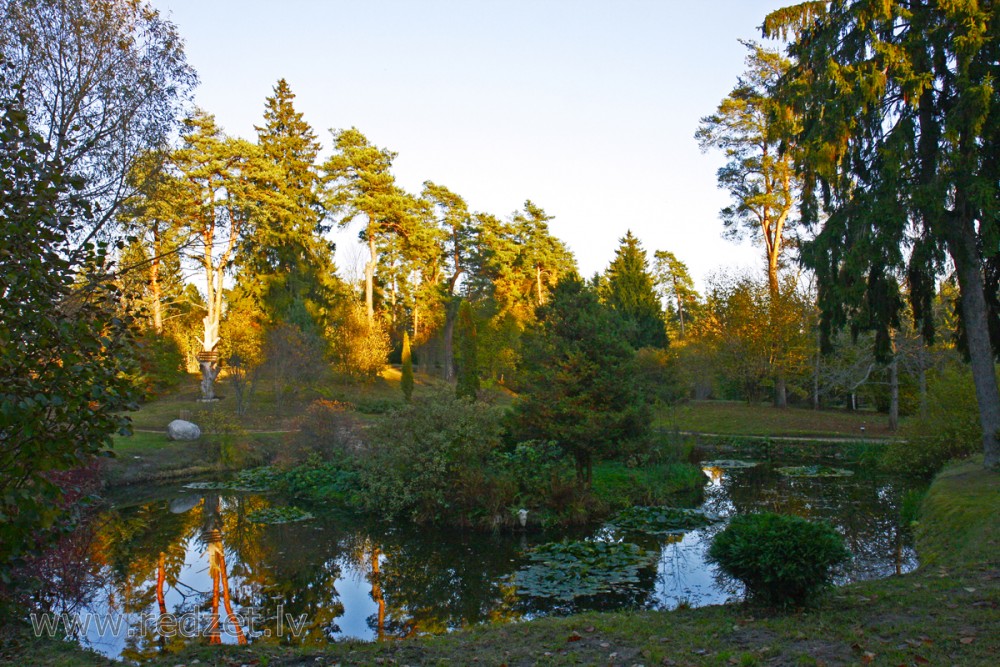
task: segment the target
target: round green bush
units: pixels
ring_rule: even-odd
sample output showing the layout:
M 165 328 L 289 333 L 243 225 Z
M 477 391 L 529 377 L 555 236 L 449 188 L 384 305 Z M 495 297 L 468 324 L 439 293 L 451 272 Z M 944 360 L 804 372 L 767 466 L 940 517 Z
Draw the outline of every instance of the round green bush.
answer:
M 715 536 L 708 553 L 709 560 L 717 565 L 727 574 L 742 582 L 747 588 L 748 597 L 766 604 L 780 606 L 805 604 L 811 597 L 830 584 L 836 567 L 850 559 L 851 555 L 845 547 L 842 538 L 831 525 L 825 522 L 811 522 L 799 517 L 767 513 L 734 516 L 727 528 Z

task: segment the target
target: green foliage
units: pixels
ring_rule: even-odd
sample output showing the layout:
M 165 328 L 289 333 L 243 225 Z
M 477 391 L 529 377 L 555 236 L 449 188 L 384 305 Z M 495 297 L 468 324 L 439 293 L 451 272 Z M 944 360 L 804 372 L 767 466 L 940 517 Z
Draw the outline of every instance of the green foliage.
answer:
M 630 533 L 638 533 L 655 536 L 662 536 L 684 532 L 720 521 L 719 518 L 698 510 L 669 507 L 662 507 L 634 506 L 621 511 L 611 520 L 610 525 L 621 532 Z
M 410 345 L 409 332 L 404 332 L 401 357 L 402 367 L 401 381 L 400 386 L 406 402 L 411 402 L 414 385 L 413 363 Z
M 660 301 L 654 290 L 654 280 L 649 271 L 646 254 L 638 239 L 629 232 L 620 241 L 615 257 L 608 268 L 602 286 L 603 299 L 620 317 L 624 323 L 624 335 L 633 349 L 648 348 L 665 348 L 668 343 Z
M 715 537 L 708 552 L 708 558 L 726 573 L 742 582 L 746 587 L 749 596 L 766 604 L 784 606 L 791 604 L 802 605 L 831 583 L 834 569 L 850 559 L 851 555 L 844 546 L 843 539 L 832 526 L 823 522 L 811 522 L 799 517 L 767 513 L 735 516 L 725 529 Z
M 144 400 L 148 400 L 165 391 L 175 387 L 186 377 L 184 354 L 174 337 L 158 334 L 150 329 L 137 338 L 137 368 L 131 378 L 134 389 L 139 392 Z
M 901 439 L 888 444 L 880 464 L 886 471 L 922 478 L 930 478 L 950 460 L 968 457 L 981 447 L 982 431 L 972 378 L 966 368 L 948 367 L 937 373 L 929 374 L 926 413 L 922 416 L 914 416 L 904 428 Z
M 305 463 L 281 472 L 275 480 L 274 488 L 288 495 L 314 503 L 333 504 L 352 507 L 362 504 L 360 496 L 361 482 L 360 473 L 341 462 L 325 462 L 318 457 L 313 457 Z
M 605 462 L 595 466 L 590 492 L 603 509 L 612 511 L 637 505 L 647 505 L 669 502 L 672 495 L 679 492 L 700 489 L 706 484 L 707 478 L 699 467 L 685 463 L 650 463 L 630 467 L 618 462 Z
M 478 347 L 476 326 L 471 307 L 468 301 L 463 301 L 459 309 L 457 330 L 459 339 L 458 372 L 458 378 L 456 388 L 456 397 L 476 400 L 480 386 L 478 356 Z
M 647 432 L 651 418 L 644 393 L 637 377 L 634 352 L 623 336 L 621 323 L 612 311 L 600 303 L 594 290 L 574 276 L 561 281 L 553 291 L 551 302 L 539 309 L 539 324 L 525 337 L 523 390 L 510 415 L 510 427 L 516 439 L 553 441 L 575 458 L 579 480 L 589 481 L 593 458 L 606 455 L 624 442 L 640 438 Z
M 698 308 L 699 297 L 686 264 L 678 259 L 671 251 L 657 250 L 654 255 L 653 279 L 658 296 L 666 303 L 667 324 L 671 334 L 682 340 L 685 336 L 687 327 Z
M 488 456 L 498 446 L 500 431 L 499 416 L 495 408 L 455 397 L 449 392 L 440 392 L 434 395 L 417 399 L 388 414 L 370 429 L 367 435 L 370 453 L 363 461 L 362 475 L 365 488 L 365 502 L 371 510 L 392 515 L 407 515 L 419 522 L 449 521 L 458 523 L 471 521 L 475 515 L 496 513 L 500 507 L 490 507 L 491 485 L 485 473 Z
M 635 544 L 627 543 L 577 541 L 545 544 L 532 550 L 529 555 L 532 564 L 520 569 L 515 575 L 515 583 L 519 593 L 569 602 L 575 599 L 629 588 L 639 583 L 639 571 L 655 562 L 656 554 L 642 549 Z
M 81 233 L 92 220 L 90 205 L 81 195 L 83 180 L 67 176 L 59 162 L 42 158 L 46 147 L 40 137 L 30 131 L 20 93 L 6 82 L 6 72 L 0 71 L 0 237 L 0 291 L 3 301 L 0 329 L 0 438 L 3 444 L 0 460 L 0 579 L 7 580 L 11 565 L 40 546 L 54 527 L 69 514 L 62 501 L 69 489 L 59 487 L 52 473 L 88 466 L 101 451 L 111 446 L 112 433 L 128 434 L 129 420 L 121 411 L 136 407 L 128 376 L 133 371 L 130 318 L 118 316 L 116 291 L 103 271 L 109 262 L 107 245 L 79 244 Z

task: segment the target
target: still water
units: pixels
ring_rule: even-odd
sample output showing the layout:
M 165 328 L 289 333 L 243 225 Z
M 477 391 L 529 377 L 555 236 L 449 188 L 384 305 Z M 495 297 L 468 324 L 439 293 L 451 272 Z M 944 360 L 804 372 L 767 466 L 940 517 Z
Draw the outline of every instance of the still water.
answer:
M 738 599 L 742 591 L 704 561 L 708 544 L 724 523 L 640 543 L 659 554 L 654 566 L 642 571 L 639 583 L 627 591 L 564 603 L 518 594 L 512 575 L 527 562 L 525 552 L 533 546 L 567 537 L 600 539 L 608 533 L 600 525 L 575 534 L 507 532 L 488 534 L 410 528 L 317 511 L 315 520 L 272 525 L 249 522 L 252 512 L 289 503 L 278 496 L 184 489 L 180 486 L 152 491 L 145 499 L 125 501 L 98 516 L 72 554 L 54 557 L 54 585 L 44 605 L 81 624 L 71 631 L 81 643 L 109 656 L 137 660 L 196 640 L 217 643 L 269 642 L 320 644 L 341 639 L 388 640 L 424 633 L 439 633 L 483 622 L 512 622 L 540 615 L 592 609 L 638 608 L 671 609 L 680 605 L 701 606 Z M 898 522 L 902 486 L 895 480 L 861 474 L 831 478 L 789 478 L 768 465 L 739 469 L 704 467 L 709 480 L 700 507 L 720 516 L 766 510 L 831 521 L 843 535 L 855 558 L 839 577 L 839 583 L 907 572 L 916 566 L 915 554 Z

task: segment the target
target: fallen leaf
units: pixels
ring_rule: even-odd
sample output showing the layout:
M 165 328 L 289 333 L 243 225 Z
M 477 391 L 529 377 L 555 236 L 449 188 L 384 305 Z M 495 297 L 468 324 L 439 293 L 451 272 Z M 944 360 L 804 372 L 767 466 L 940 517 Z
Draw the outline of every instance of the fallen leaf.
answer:
M 582 636 L 578 632 L 574 631 L 567 637 L 567 642 L 576 642 L 581 640 Z
M 595 627 L 591 625 L 592 626 L 588 626 L 585 628 L 585 632 L 590 633 L 594 632 L 596 629 Z
M 975 641 L 975 637 L 962 637 L 959 642 L 966 645 L 971 644 Z
M 914 658 L 915 662 L 921 664 L 929 664 L 930 661 L 922 656 L 918 655 L 917 654 Z
M 870 652 L 864 652 L 861 658 L 862 664 L 869 664 L 873 662 L 877 654 Z
M 972 587 L 965 587 L 964 590 L 970 593 L 974 593 L 976 590 L 976 588 Z

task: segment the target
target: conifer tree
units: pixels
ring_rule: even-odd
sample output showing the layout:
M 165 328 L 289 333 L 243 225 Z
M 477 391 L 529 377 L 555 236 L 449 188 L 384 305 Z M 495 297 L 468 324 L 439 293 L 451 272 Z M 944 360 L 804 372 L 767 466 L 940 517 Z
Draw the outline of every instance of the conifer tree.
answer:
M 764 22 L 765 37 L 792 38 L 788 50 L 794 63 L 775 97 L 791 105 L 803 120 L 797 139 L 804 183 L 803 218 L 817 234 L 803 249 L 803 261 L 817 272 L 822 335 L 827 346 L 835 329 L 849 324 L 875 331 L 875 354 L 883 360 L 890 356 L 904 304 L 898 278 L 905 274 L 914 319 L 928 340 L 933 336 L 932 301 L 946 255 L 953 261 L 961 295 L 961 313 L 977 396 L 986 467 L 1000 467 L 1000 396 L 990 335 L 984 266 L 998 253 L 1000 186 L 1000 149 L 997 47 L 1000 37 L 996 2 L 918 2 L 846 0 L 832 3 L 806 2 L 771 13 Z
M 635 349 L 646 347 L 663 348 L 668 344 L 661 307 L 653 286 L 653 278 L 649 272 L 646 255 L 638 239 L 629 231 L 621 240 L 615 257 L 608 268 L 603 286 L 605 302 L 619 314 L 626 326 L 625 334 L 628 342 Z
M 257 185 L 260 202 L 244 235 L 239 261 L 241 271 L 240 286 L 258 300 L 271 320 L 295 323 L 305 330 L 318 330 L 318 322 L 336 290 L 336 281 L 332 255 L 333 247 L 323 236 L 326 231 L 324 210 L 320 200 L 320 179 L 315 163 L 320 147 L 312 129 L 293 105 L 294 95 L 285 80 L 281 78 L 274 88 L 274 94 L 265 101 L 264 125 L 256 128 L 261 155 L 269 168 L 262 171 Z
M 406 402 L 410 402 L 412 396 L 414 385 L 414 377 L 409 333 L 404 331 L 402 347 L 402 365 L 401 388 Z
M 699 298 L 687 266 L 671 252 L 663 250 L 657 250 L 654 254 L 654 266 L 653 270 L 654 282 L 659 294 L 660 298 L 667 302 L 667 310 L 670 315 L 676 316 L 679 325 L 678 336 L 682 340 L 685 335 L 685 330 L 691 315 L 690 310 Z
M 419 219 L 420 206 L 416 199 L 397 186 L 390 169 L 397 153 L 372 145 L 360 131 L 354 127 L 334 133 L 334 153 L 323 165 L 324 178 L 327 188 L 327 204 L 340 214 L 338 225 L 345 227 L 358 218 L 364 219 L 364 227 L 359 236 L 369 249 L 369 259 L 365 266 L 365 306 L 369 322 L 375 322 L 374 287 L 376 270 L 379 263 L 379 245 L 385 243 L 394 236 L 406 236 Z

